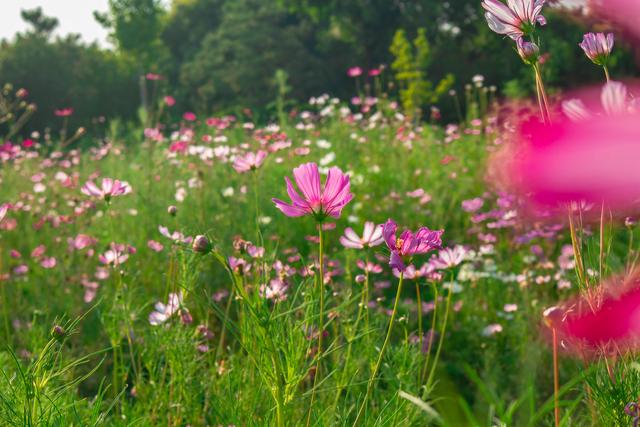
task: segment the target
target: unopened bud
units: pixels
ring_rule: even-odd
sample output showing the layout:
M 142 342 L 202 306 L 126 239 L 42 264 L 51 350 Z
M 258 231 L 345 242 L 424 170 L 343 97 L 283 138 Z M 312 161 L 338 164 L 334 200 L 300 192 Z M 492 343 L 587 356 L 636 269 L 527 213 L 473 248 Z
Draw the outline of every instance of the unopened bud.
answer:
M 521 38 L 517 42 L 517 50 L 520 56 L 525 63 L 533 65 L 537 63 L 540 54 L 538 46 L 534 43 L 525 41 Z
M 57 340 L 60 341 L 65 338 L 66 332 L 63 327 L 59 325 L 55 325 L 52 330 L 51 332 L 51 336 Z
M 543 317 L 546 325 L 552 329 L 556 329 L 560 326 L 563 321 L 563 314 L 564 314 L 562 309 L 556 306 L 552 306 L 543 311 Z
M 172 205 L 167 208 L 168 215 L 175 216 L 177 212 L 177 207 L 173 205 Z
M 192 249 L 196 252 L 200 253 L 204 253 L 208 252 L 210 248 L 210 244 L 208 238 L 203 235 L 199 235 L 195 237 L 192 245 Z

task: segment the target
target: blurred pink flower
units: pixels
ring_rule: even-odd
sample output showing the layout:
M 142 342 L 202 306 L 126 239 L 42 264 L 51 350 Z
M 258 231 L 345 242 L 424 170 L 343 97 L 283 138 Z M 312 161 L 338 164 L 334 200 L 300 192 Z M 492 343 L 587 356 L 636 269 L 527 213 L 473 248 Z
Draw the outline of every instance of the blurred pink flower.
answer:
M 0 207 L 0 223 L 4 219 L 8 211 L 9 207 L 9 205 L 7 204 L 1 204 Z
M 183 115 L 183 119 L 187 121 L 191 121 L 192 122 L 196 120 L 196 116 L 195 113 L 191 112 L 185 112 Z
M 184 311 L 188 313 L 182 306 L 183 300 L 183 295 L 182 292 L 178 293 L 170 293 L 168 297 L 168 301 L 166 305 L 158 301 L 154 306 L 155 310 L 149 314 L 148 320 L 151 325 L 156 326 L 166 322 L 168 320 L 176 313 Z
M 350 77 L 354 78 L 359 76 L 362 75 L 363 69 L 357 66 L 354 67 L 352 67 L 347 70 L 347 75 Z
M 92 181 L 87 181 L 81 189 L 82 193 L 89 196 L 101 198 L 108 201 L 113 197 L 129 194 L 131 192 L 131 188 L 127 182 L 109 178 L 103 178 L 102 180 L 101 187 L 99 187 Z
M 147 80 L 154 81 L 158 81 L 162 79 L 163 79 L 162 75 L 153 73 L 147 73 L 145 77 L 146 77 Z
M 174 97 L 168 95 L 164 97 L 164 101 L 167 106 L 170 107 L 174 106 L 176 102 Z
M 339 168 L 333 167 L 329 169 L 324 188 L 321 185 L 318 167 L 315 163 L 307 163 L 301 165 L 293 170 L 294 177 L 297 185 L 304 197 L 301 197 L 295 189 L 289 178 L 285 177 L 287 191 L 292 203 L 288 204 L 278 199 L 272 199 L 278 209 L 288 216 L 293 217 L 312 215 L 319 221 L 323 221 L 327 216 L 338 218 L 342 210 L 352 199 L 353 195 L 350 191 L 350 181 L 349 176 L 344 174 Z
M 640 344 L 640 281 L 636 275 L 627 279 L 623 278 L 612 278 L 591 291 L 590 295 L 567 301 L 556 310 L 557 314 L 547 321 L 548 326 L 556 329 L 565 349 L 575 352 L 579 355 L 610 355 L 614 353 L 638 349 Z
M 583 50 L 588 58 L 594 63 L 602 66 L 606 65 L 608 59 L 614 45 L 614 37 L 613 33 L 604 34 L 604 33 L 588 33 L 583 36 L 583 40 L 579 45 Z
M 68 117 L 72 115 L 74 111 L 73 108 L 63 108 L 61 109 L 56 109 L 54 112 L 54 114 L 58 117 Z
M 557 210 L 563 217 L 569 204 L 593 204 L 598 206 L 604 203 L 616 214 L 623 214 L 640 209 L 640 169 L 637 164 L 640 153 L 638 138 L 640 134 L 640 113 L 620 108 L 622 92 L 614 90 L 604 109 L 612 114 L 592 114 L 589 120 L 574 121 L 560 117 L 553 123 L 547 126 L 537 122 L 531 122 L 520 128 L 518 144 L 507 148 L 490 162 L 492 171 L 498 171 L 496 179 L 524 198 L 533 212 L 543 209 Z M 505 173 L 500 177 L 500 169 Z
M 347 248 L 360 249 L 377 246 L 384 242 L 382 234 L 382 226 L 376 226 L 374 222 L 367 221 L 364 225 L 364 229 L 362 237 L 358 236 L 351 227 L 346 228 L 343 236 L 341 236 L 339 240 L 341 244 Z
M 160 243 L 154 240 L 150 240 L 147 242 L 147 246 L 152 250 L 156 252 L 159 252 L 163 250 L 164 248 L 164 246 Z
M 40 261 L 40 265 L 44 268 L 47 269 L 51 269 L 55 267 L 57 263 L 56 258 L 52 257 L 45 257 Z
M 125 252 L 125 245 L 119 244 L 111 243 L 110 248 L 103 254 L 99 255 L 99 259 L 102 264 L 109 265 L 116 267 L 127 261 L 129 257 L 129 254 Z
M 233 168 L 239 173 L 243 173 L 254 170 L 258 169 L 262 164 L 267 156 L 267 152 L 260 150 L 257 152 L 248 152 L 243 155 L 236 157 L 233 164 Z
M 410 263 L 411 259 L 414 255 L 427 253 L 432 250 L 440 248 L 442 243 L 441 238 L 444 230 L 432 231 L 425 227 L 421 227 L 415 234 L 408 230 L 404 230 L 399 237 L 396 237 L 397 225 L 393 220 L 389 219 L 383 226 L 383 236 L 388 248 L 391 252 L 389 266 L 403 272 L 406 268 L 406 264 Z
M 498 0 L 483 0 L 481 4 L 486 11 L 485 17 L 491 30 L 497 33 L 506 35 L 516 41 L 526 35 L 530 35 L 535 28 L 536 24 L 545 25 L 547 20 L 540 14 L 543 6 L 546 0 L 507 0 L 507 5 Z
M 438 255 L 430 260 L 430 263 L 435 269 L 442 270 L 450 268 L 455 267 L 465 261 L 468 253 L 467 249 L 460 245 L 457 245 L 452 248 L 448 247 L 443 249 L 439 251 Z

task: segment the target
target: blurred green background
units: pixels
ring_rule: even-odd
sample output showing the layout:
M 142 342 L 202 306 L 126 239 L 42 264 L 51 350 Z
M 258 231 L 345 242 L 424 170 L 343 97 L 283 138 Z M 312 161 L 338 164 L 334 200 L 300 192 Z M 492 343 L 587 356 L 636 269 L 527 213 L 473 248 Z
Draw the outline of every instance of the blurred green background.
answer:
M 134 119 L 141 103 L 152 95 L 141 90 L 141 81 L 148 72 L 163 76 L 153 86 L 154 96 L 171 95 L 178 101 L 176 111 L 188 110 L 206 114 L 234 113 L 264 123 L 277 117 L 276 98 L 285 99 L 288 112 L 313 96 L 327 93 L 344 99 L 355 95 L 356 91 L 374 93 L 368 71 L 382 67 L 379 92 L 394 96 L 401 88 L 401 76 L 391 66 L 408 46 L 409 52 L 422 33 L 422 50 L 415 55 L 415 66 L 430 87 L 420 99 L 422 111 L 428 112 L 431 104 L 439 105 L 445 120 L 456 118 L 453 103 L 442 96 L 450 87 L 461 91 L 474 75 L 484 75 L 486 86 L 495 85 L 499 95 L 513 97 L 527 96 L 532 87 L 532 76 L 508 43 L 487 27 L 479 0 L 174 0 L 168 3 L 157 0 L 109 0 L 108 11 L 95 14 L 94 18 L 109 31 L 111 47 L 87 44 L 75 35 L 53 36 L 58 22 L 38 9 L 23 10 L 22 16 L 29 28 L 2 42 L 0 53 L 0 80 L 29 90 L 29 99 L 39 107 L 25 131 L 61 126 L 53 111 L 64 106 L 75 108 L 70 125 L 92 128 L 110 118 Z M 544 12 L 549 24 L 539 30 L 542 52 L 548 53 L 544 66 L 545 79 L 550 88 L 567 88 L 602 80 L 599 69 L 591 65 L 577 46 L 586 30 L 612 30 L 579 9 L 567 9 L 552 1 Z M 612 64 L 615 79 L 632 77 L 639 59 L 617 33 L 617 39 Z M 356 66 L 363 68 L 363 75 L 356 80 L 347 76 L 347 69 Z M 400 50 L 391 48 L 400 30 L 406 44 Z M 438 83 L 446 78 L 446 84 L 435 92 Z

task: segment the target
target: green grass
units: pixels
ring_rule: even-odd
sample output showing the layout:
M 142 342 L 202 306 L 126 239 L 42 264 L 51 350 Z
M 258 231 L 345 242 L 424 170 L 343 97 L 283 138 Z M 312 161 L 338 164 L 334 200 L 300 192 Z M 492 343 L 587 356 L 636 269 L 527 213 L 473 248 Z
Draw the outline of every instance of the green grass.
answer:
M 144 141 L 139 130 L 111 134 L 108 154 L 98 160 L 90 149 L 53 156 L 51 147 L 41 147 L 39 157 L 5 162 L 0 170 L 2 189 L 0 201 L 19 205 L 7 217 L 18 222 L 14 230 L 1 230 L 1 273 L 11 273 L 1 284 L 3 294 L 0 363 L 0 423 L 4 425 L 276 425 L 279 417 L 282 425 L 352 425 L 366 393 L 367 383 L 383 342 L 397 283 L 383 260 L 384 273 L 371 276 L 371 308 L 362 307 L 364 285 L 355 282 L 356 260 L 389 255 L 381 246 L 367 252 L 344 249 L 337 240 L 347 225 L 361 233 L 364 220 L 381 223 L 392 217 L 402 227 L 444 229 L 444 245 L 464 244 L 478 251 L 477 226 L 460 206 L 463 200 L 485 195 L 484 212 L 495 208 L 496 194 L 484 180 L 488 147 L 494 148 L 491 135 L 466 136 L 444 145 L 444 130 L 424 124 L 410 145 L 395 138 L 401 123 L 388 116 L 375 123 L 364 121 L 350 123 L 335 116 L 316 121 L 312 130 L 283 127 L 294 147 L 269 155 L 264 165 L 253 174 L 237 174 L 228 162 L 181 154 L 168 157 L 167 144 Z M 406 279 L 396 322 L 361 425 L 392 426 L 443 426 L 553 425 L 551 354 L 542 332 L 541 311 L 575 290 L 557 290 L 557 279 L 538 284 L 535 277 L 554 276 L 559 266 L 543 264 L 544 259 L 555 261 L 570 235 L 563 229 L 552 239 L 516 244 L 513 238 L 538 226 L 521 220 L 517 226 L 492 230 L 497 238 L 492 254 L 480 255 L 444 274 L 444 283 L 454 277 L 458 285 L 432 387 L 425 388 L 424 365 L 427 357 L 410 338 L 417 335 L 416 284 L 423 302 L 448 294 L 442 283 Z M 317 260 L 318 246 L 306 237 L 317 235 L 313 218 L 286 218 L 272 204 L 271 197 L 286 198 L 284 179 L 301 162 L 318 161 L 330 152 L 336 154 L 332 164 L 351 174 L 353 198 L 334 228 L 325 233 L 325 254 L 332 279 L 325 288 L 325 340 L 315 389 L 313 375 L 317 366 L 315 330 L 319 320 L 319 289 L 312 276 L 291 275 L 286 300 L 278 303 L 262 298 L 259 287 L 277 274 L 271 267 L 277 259 L 300 272 Z M 563 425 L 613 425 L 630 421 L 618 407 L 636 398 L 627 386 L 608 391 L 600 363 L 585 372 L 581 361 L 563 357 L 561 371 Z M 80 187 L 95 172 L 130 182 L 134 193 L 113 199 L 110 206 L 81 194 Z M 193 322 L 183 323 L 177 313 L 161 326 L 150 326 L 148 317 L 157 301 L 167 302 L 168 293 L 181 291 Z M 104 252 L 111 241 L 135 246 L 136 252 L 105 280 L 96 280 L 97 255 Z M 188 246 L 175 244 L 158 232 L 159 225 L 191 235 L 206 234 L 214 245 L 211 254 L 194 253 Z M 229 140 L 207 146 L 258 147 L 259 134 L 236 125 L 221 132 Z M 83 232 L 97 239 L 94 255 L 68 249 L 67 239 Z M 265 260 L 255 260 L 233 249 L 237 237 L 265 246 Z M 40 244 L 58 261 L 54 269 L 45 269 L 28 255 Z M 627 235 L 616 229 L 611 265 L 622 265 Z M 245 275 L 228 270 L 227 256 L 243 257 L 254 265 Z M 84 303 L 82 280 L 99 281 L 96 300 Z M 46 191 L 35 194 L 31 177 L 38 172 L 46 173 Z M 424 204 L 406 194 L 421 187 L 432 199 Z M 74 177 L 69 189 L 53 179 L 58 170 Z M 302 158 L 293 152 L 309 139 L 312 153 Z M 597 249 L 590 239 L 587 263 L 596 266 Z M 437 304 L 436 331 L 441 329 L 445 301 Z M 502 331 L 486 337 L 482 331 L 490 324 L 501 324 Z M 150 238 L 164 244 L 159 254 L 147 247 Z M 544 256 L 532 260 L 531 245 L 541 245 Z M 194 141 L 214 130 L 197 125 Z M 425 331 L 431 327 L 434 312 L 427 312 L 422 323 Z M 30 267 L 26 275 L 12 273 L 20 263 Z M 174 199 L 179 187 L 188 191 L 183 202 Z M 50 335 L 55 324 L 62 324 L 65 334 Z M 504 304 L 518 304 L 516 312 L 504 313 Z M 326 150 L 316 145 L 320 138 L 332 143 Z M 177 205 L 176 217 L 167 214 L 168 205 Z M 223 289 L 235 298 L 214 298 Z M 10 250 L 20 251 L 22 259 L 9 257 Z M 60 159 L 78 160 L 66 168 Z M 373 285 L 388 280 L 388 289 Z M 431 255 L 415 260 L 419 267 Z M 256 207 L 262 220 L 256 228 Z M 433 344 L 429 367 L 435 361 Z M 223 195 L 232 187 L 234 196 Z M 213 335 L 205 338 L 203 327 Z

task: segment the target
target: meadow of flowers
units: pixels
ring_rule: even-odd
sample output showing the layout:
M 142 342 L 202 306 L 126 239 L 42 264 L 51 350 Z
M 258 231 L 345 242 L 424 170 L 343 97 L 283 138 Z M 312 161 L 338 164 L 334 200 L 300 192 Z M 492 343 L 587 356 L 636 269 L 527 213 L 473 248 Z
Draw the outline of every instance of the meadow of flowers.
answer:
M 535 77 L 537 98 L 528 102 L 499 99 L 482 76 L 476 76 L 463 93 L 467 115 L 454 124 L 439 124 L 436 109 L 427 123 L 408 116 L 384 93 L 360 93 L 347 103 L 324 94 L 310 100 L 280 123 L 262 126 L 236 116 L 209 117 L 177 111 L 171 95 L 161 96 L 144 117 L 144 127 L 109 124 L 104 138 L 87 139 L 84 129 L 66 129 L 71 107 L 55 111 L 63 123 L 61 134 L 46 131 L 17 136 L 34 108 L 28 101 L 28 90 L 5 86 L 0 101 L 0 121 L 11 124 L 0 148 L 0 337 L 0 424 L 5 425 L 235 425 L 526 426 L 549 425 L 637 425 L 640 415 L 640 371 L 637 359 L 640 299 L 636 217 L 640 190 L 638 109 L 633 84 L 617 82 L 607 60 L 615 42 L 612 34 L 588 33 L 575 51 L 603 69 L 603 85 L 567 94 L 547 92 L 543 80 L 544 0 L 483 0 L 488 25 L 504 36 Z M 355 66 L 347 72 L 355 79 L 380 79 L 380 69 L 368 73 Z M 460 102 L 453 90 L 444 102 Z

